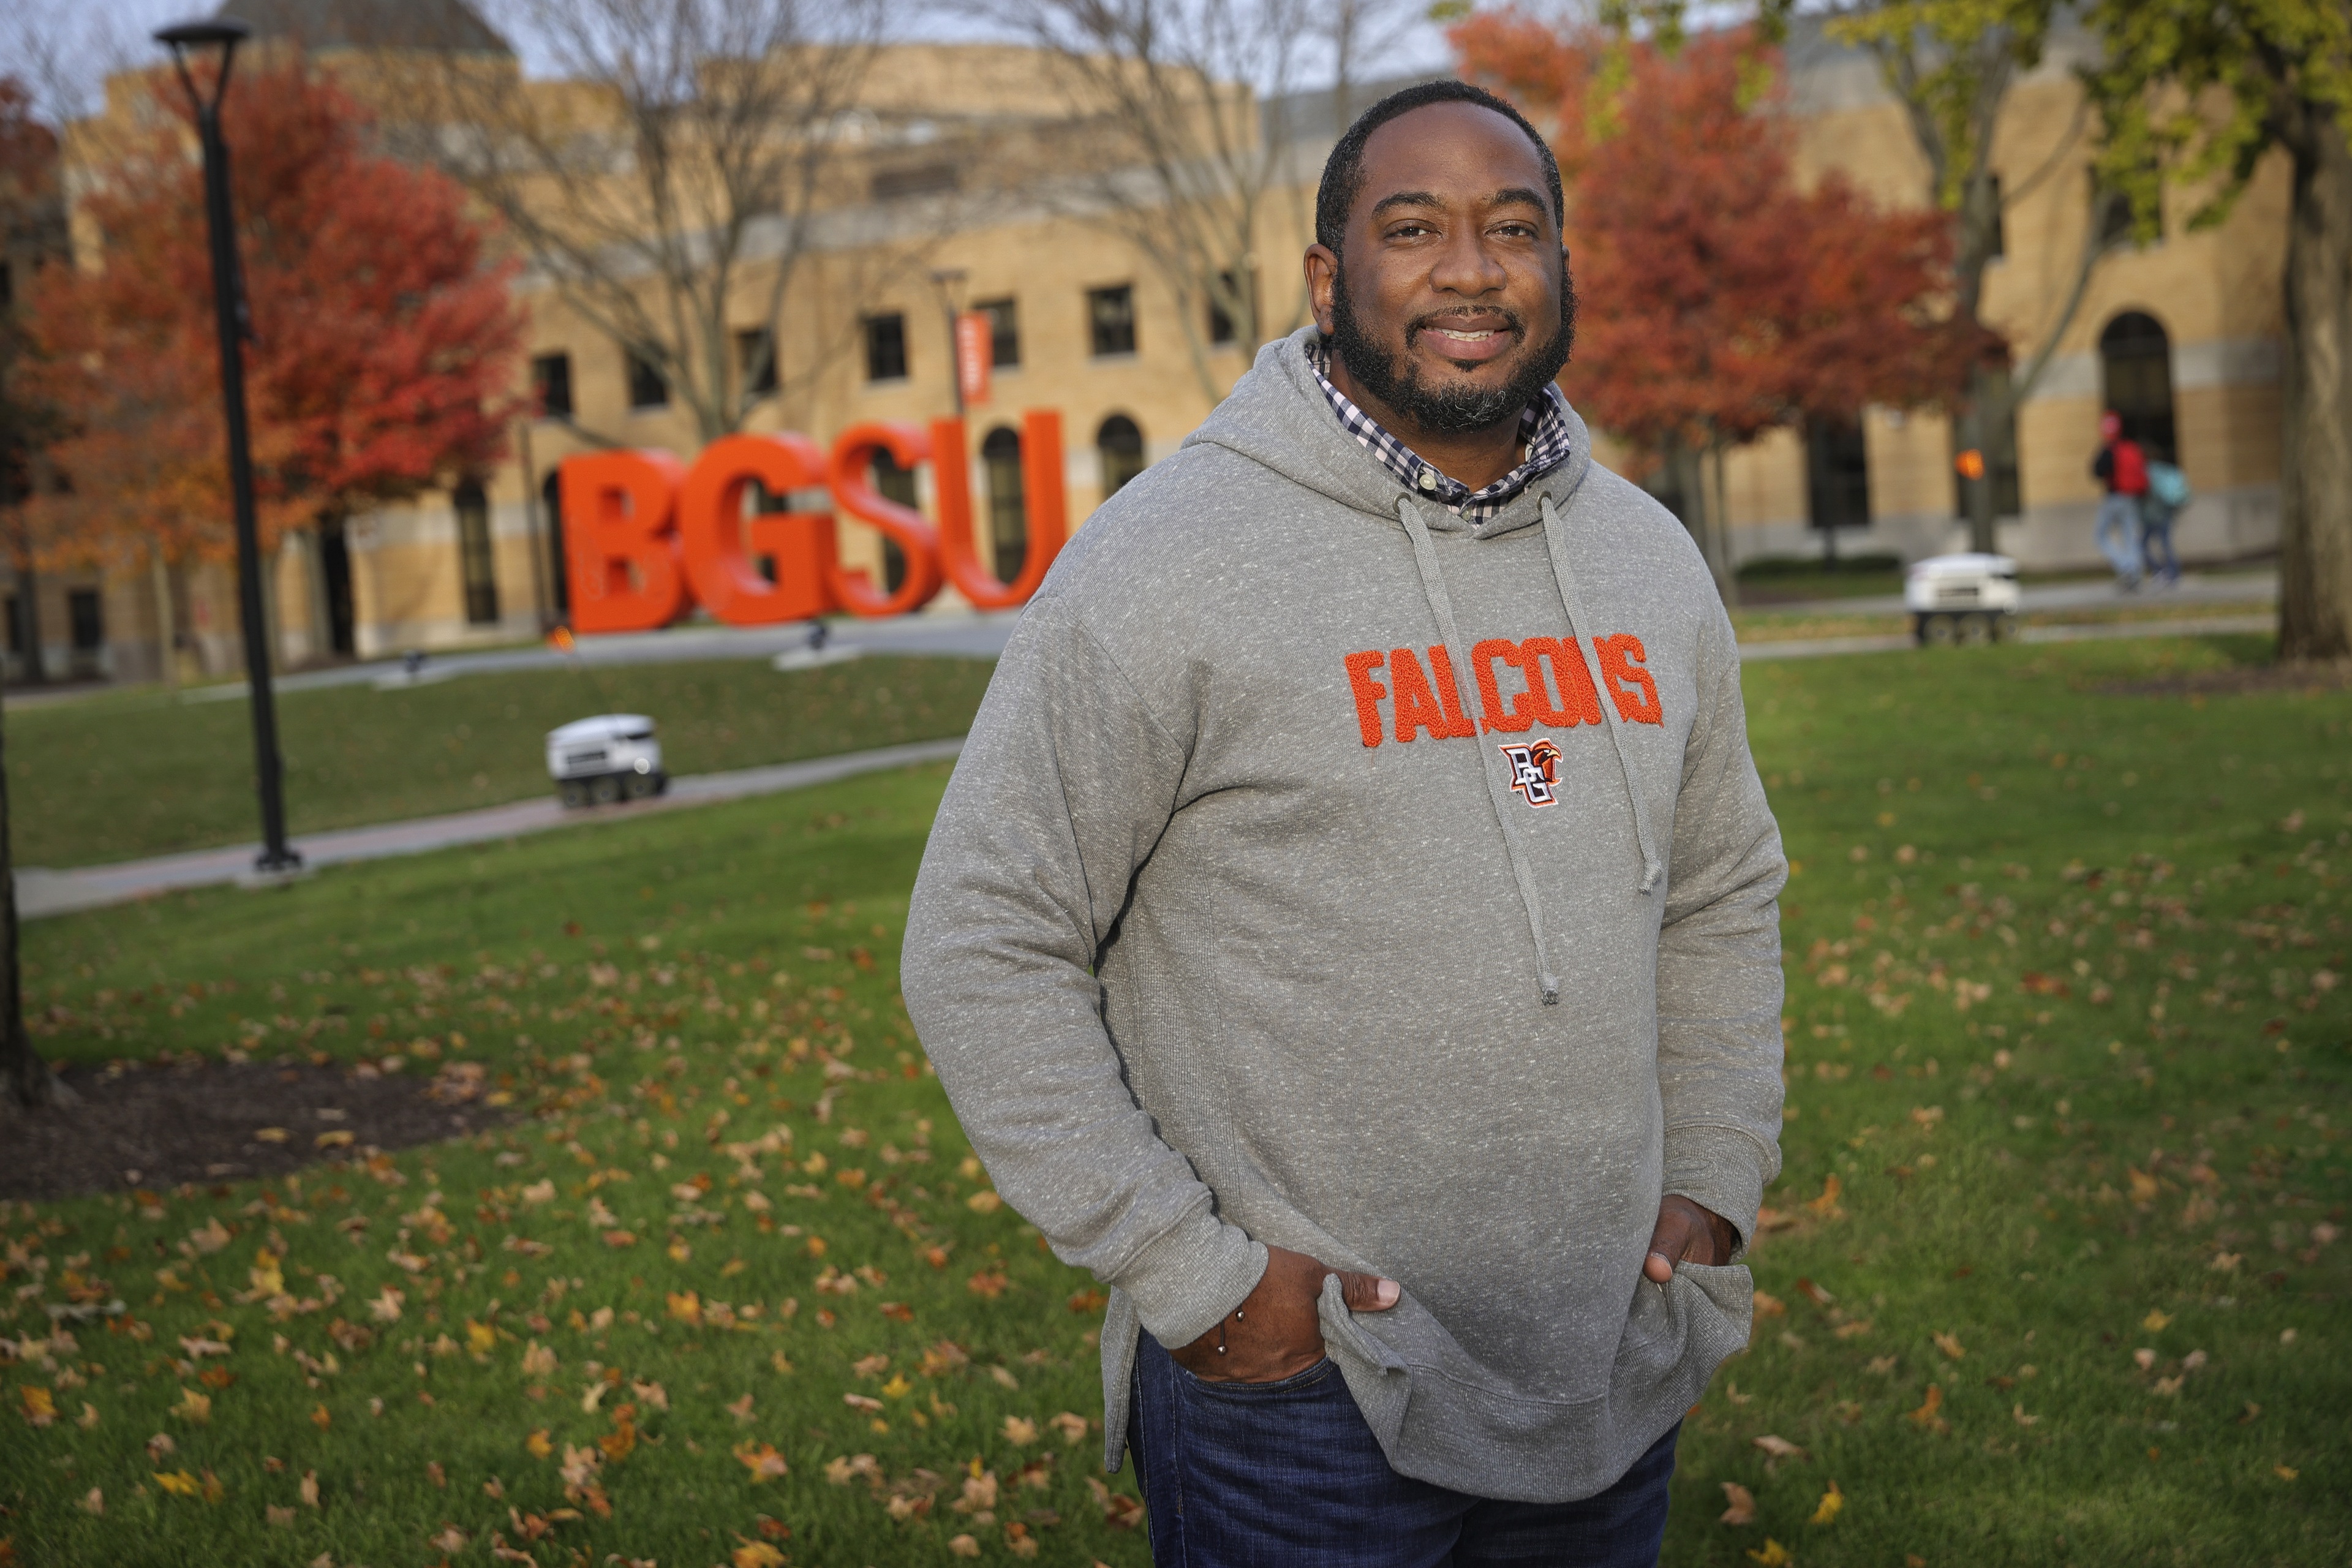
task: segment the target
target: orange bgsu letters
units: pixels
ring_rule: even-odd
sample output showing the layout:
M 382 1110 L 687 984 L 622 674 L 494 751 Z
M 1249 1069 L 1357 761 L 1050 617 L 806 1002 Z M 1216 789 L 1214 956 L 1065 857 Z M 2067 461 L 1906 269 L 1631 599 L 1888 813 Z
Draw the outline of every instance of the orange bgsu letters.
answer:
M 1388 693 L 1386 689 L 1372 678 L 1372 673 L 1384 663 L 1384 655 L 1374 650 L 1348 655 L 1343 661 L 1354 699 L 1362 742 L 1366 748 L 1378 748 L 1383 738 L 1381 718 L 1378 704 Z
M 1551 672 L 1551 684 L 1560 692 L 1560 705 L 1555 709 L 1545 705 L 1536 716 L 1539 722 L 1550 727 L 1571 728 L 1580 724 L 1599 724 L 1603 721 L 1598 695 L 1580 648 L 1574 642 L 1550 637 L 1533 637 L 1521 644 L 1522 661 L 1529 679 L 1530 689 L 1540 705 L 1549 703 L 1541 669 L 1548 664 Z
M 1505 639 L 1481 640 L 1472 651 L 1482 703 L 1484 728 L 1489 732 L 1521 733 L 1532 727 L 1538 715 L 1540 678 L 1523 659 L 1520 646 Z M 1528 686 L 1516 696 L 1507 715 L 1503 709 L 1494 664 L 1496 659 L 1528 675 Z
M 937 536 L 919 514 L 875 492 L 867 478 L 876 453 L 887 451 L 899 467 L 909 469 L 932 457 L 932 442 L 919 427 L 904 424 L 877 422 L 855 426 L 836 438 L 828 476 L 835 496 L 845 510 L 874 526 L 898 545 L 906 569 L 899 589 L 886 597 L 874 592 L 865 570 L 841 568 L 835 559 L 826 561 L 824 580 L 832 593 L 847 608 L 862 617 L 877 618 L 912 612 L 934 598 L 940 585 Z M 948 449 L 961 458 L 961 444 Z
M 1059 417 L 1045 410 L 1023 416 L 1028 543 L 1023 570 L 1013 584 L 1000 583 L 972 558 L 969 488 L 961 422 L 942 420 L 929 437 L 911 425 L 864 425 L 843 433 L 828 459 L 806 437 L 793 434 L 721 438 L 704 450 L 690 471 L 666 451 L 609 451 L 572 457 L 561 464 L 564 554 L 575 629 L 587 634 L 650 630 L 674 620 L 698 595 L 723 622 L 751 625 L 804 618 L 844 607 L 865 617 L 903 614 L 919 607 L 939 592 L 944 552 L 950 575 L 978 608 L 1006 608 L 1023 604 L 1034 594 L 1063 542 L 1066 521 Z M 878 595 L 862 572 L 839 567 L 835 518 L 825 512 L 768 513 L 746 521 L 741 515 L 743 491 L 754 479 L 772 494 L 828 483 L 841 510 L 884 532 L 898 544 L 907 573 L 897 593 Z M 901 465 L 932 461 L 948 548 L 919 515 L 875 493 L 866 476 L 875 453 L 887 450 Z M 752 568 L 753 556 L 767 556 L 776 567 L 772 584 Z
M 1022 447 L 1027 548 L 1021 572 L 1011 584 L 1001 582 L 976 556 L 968 471 L 961 458 L 967 449 L 961 419 L 940 419 L 931 424 L 932 443 L 939 452 L 954 454 L 954 459 L 935 462 L 934 474 L 940 520 L 939 553 L 945 576 L 978 609 L 1017 607 L 1032 596 L 1063 542 L 1066 524 L 1059 415 L 1034 409 L 1024 414 Z
M 561 490 L 571 608 L 574 627 L 581 632 L 612 632 L 646 629 L 667 624 L 685 609 L 688 596 L 672 527 L 674 500 L 684 469 L 675 456 L 657 450 L 602 452 L 565 459 Z
M 1446 727 L 1440 734 L 1440 738 L 1474 738 L 1478 731 L 1463 710 L 1460 687 L 1454 672 L 1447 648 L 1439 643 L 1429 649 L 1438 696 L 1445 714 Z
M 1663 713 L 1654 679 L 1643 667 L 1646 652 L 1641 640 L 1631 633 L 1593 639 L 1603 676 L 1622 721 L 1663 726 Z
M 679 496 L 677 529 L 688 579 L 696 595 L 716 616 L 732 625 L 759 625 L 813 618 L 836 606 L 825 581 L 835 555 L 834 519 L 825 513 L 761 512 L 745 523 L 742 513 L 743 492 L 755 481 L 771 496 L 782 497 L 823 481 L 825 458 L 806 437 L 788 435 L 734 435 L 710 444 L 689 472 Z M 774 567 L 772 582 L 754 568 L 752 553 L 768 556 Z

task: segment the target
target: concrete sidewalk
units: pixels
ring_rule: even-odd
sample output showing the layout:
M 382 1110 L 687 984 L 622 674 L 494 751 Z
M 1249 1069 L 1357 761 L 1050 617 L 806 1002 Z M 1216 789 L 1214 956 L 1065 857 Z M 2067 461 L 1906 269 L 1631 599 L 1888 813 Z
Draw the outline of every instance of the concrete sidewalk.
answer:
M 539 797 L 472 811 L 304 836 L 295 841 L 309 868 L 417 853 L 562 827 L 622 820 L 641 815 L 797 789 L 877 771 L 954 758 L 963 742 L 960 737 L 673 780 L 666 795 L 639 802 L 566 810 L 551 797 Z M 175 890 L 249 880 L 259 846 L 249 844 L 63 871 L 21 867 L 15 875 L 18 914 L 25 920 L 98 908 Z

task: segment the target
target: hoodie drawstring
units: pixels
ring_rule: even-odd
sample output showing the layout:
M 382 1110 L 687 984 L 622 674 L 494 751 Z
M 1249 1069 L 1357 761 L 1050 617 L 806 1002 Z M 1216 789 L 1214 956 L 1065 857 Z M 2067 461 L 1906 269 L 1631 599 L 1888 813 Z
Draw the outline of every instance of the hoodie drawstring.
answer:
M 1397 498 L 1398 515 L 1411 540 L 1428 604 L 1438 623 L 1454 676 L 1457 698 L 1475 733 L 1483 709 L 1474 680 L 1474 668 L 1460 637 L 1428 530 L 1409 497 Z M 1535 951 L 1543 1005 L 1557 1005 L 1560 984 L 1550 964 L 1543 906 L 1517 823 L 1506 797 L 1507 791 L 1496 769 L 1482 761 L 1481 770 L 1487 782 L 1490 800 L 1522 899 Z
M 1654 890 L 1664 872 L 1643 796 L 1633 775 L 1613 689 L 1584 647 L 1590 630 L 1570 563 L 1563 523 L 1550 496 L 1545 495 L 1540 503 L 1543 532 L 1561 603 L 1570 626 L 1570 644 L 1586 662 L 1596 689 L 1607 695 L 1600 706 L 1614 749 L 1626 792 L 1643 868 L 1638 891 L 1645 895 Z

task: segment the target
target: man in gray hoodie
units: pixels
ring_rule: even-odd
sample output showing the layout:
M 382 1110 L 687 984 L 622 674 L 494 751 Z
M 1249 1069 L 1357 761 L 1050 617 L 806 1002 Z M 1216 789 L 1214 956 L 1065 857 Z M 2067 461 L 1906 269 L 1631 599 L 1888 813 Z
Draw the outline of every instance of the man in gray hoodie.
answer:
M 912 898 L 902 983 L 919 1034 L 997 1188 L 1064 1258 L 1112 1287 L 1102 1343 L 1108 1464 L 1136 1450 L 1157 1561 L 1194 1565 L 1654 1563 L 1680 1416 L 1749 1331 L 1751 1278 L 1737 1261 L 1779 1160 L 1781 846 L 1747 746 L 1734 636 L 1687 533 L 1643 491 L 1592 463 L 1587 430 L 1555 386 L 1574 326 L 1557 164 L 1523 117 L 1477 89 L 1445 81 L 1408 89 L 1367 110 L 1330 155 L 1306 264 L 1317 324 L 1267 348 L 1200 431 L 1102 507 L 1062 554 L 1013 635 L 946 795 Z

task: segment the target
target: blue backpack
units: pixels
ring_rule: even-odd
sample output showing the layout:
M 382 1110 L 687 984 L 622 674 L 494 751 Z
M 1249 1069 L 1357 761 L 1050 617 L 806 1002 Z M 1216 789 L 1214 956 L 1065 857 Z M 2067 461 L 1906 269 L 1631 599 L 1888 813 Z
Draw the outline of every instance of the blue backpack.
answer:
M 2155 461 L 2147 465 L 2149 494 L 2168 508 L 2177 510 L 2185 506 L 2190 499 L 2191 491 L 2180 468 L 2169 462 Z

